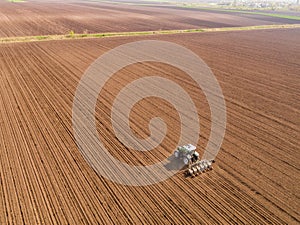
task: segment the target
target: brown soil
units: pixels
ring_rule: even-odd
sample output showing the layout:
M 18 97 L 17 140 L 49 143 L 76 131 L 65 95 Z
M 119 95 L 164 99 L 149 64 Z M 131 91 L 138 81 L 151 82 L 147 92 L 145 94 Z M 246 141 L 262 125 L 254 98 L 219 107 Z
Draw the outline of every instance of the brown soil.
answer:
M 134 223 L 155 224 L 244 223 L 262 224 L 267 223 L 283 223 L 296 224 L 300 222 L 299 148 L 300 84 L 299 41 L 300 29 L 283 30 L 245 31 L 235 32 L 169 35 L 145 37 L 131 37 L 6 44 L 0 45 L 0 182 L 0 224 L 14 223 L 19 224 L 54 223 L 89 224 L 102 223 L 117 224 Z M 226 100 L 228 121 L 225 139 L 212 171 L 194 178 L 186 178 L 182 171 L 166 181 L 148 187 L 132 187 L 115 184 L 97 175 L 80 154 L 74 139 L 71 120 L 73 97 L 80 78 L 92 61 L 108 50 L 123 43 L 149 38 L 170 41 L 183 45 L 198 54 L 212 69 L 221 85 Z M 132 128 L 141 136 L 147 135 L 147 123 L 153 114 L 162 116 L 172 128 L 164 142 L 158 149 L 143 156 L 132 151 L 126 152 L 115 138 L 110 127 L 110 119 L 105 113 L 109 112 L 112 98 L 123 85 L 140 76 L 155 74 L 163 76 L 177 82 L 187 90 L 193 98 L 199 98 L 199 115 L 201 123 L 201 135 L 198 147 L 201 151 L 205 146 L 209 134 L 210 120 L 209 111 L 203 96 L 185 74 L 175 68 L 156 63 L 134 65 L 120 72 L 110 80 L 98 101 L 97 112 L 99 135 L 114 156 L 126 162 L 134 164 L 150 164 L 170 154 L 176 142 L 178 127 L 178 117 L 170 105 L 156 99 L 142 102 L 134 108 L 132 115 Z M 135 119 L 139 121 L 141 128 L 134 124 Z
M 0 33 L 0 37 L 26 36 L 39 35 L 62 34 L 67 34 L 72 30 L 77 33 L 85 33 L 83 32 L 93 33 L 131 31 L 142 31 L 161 30 L 182 29 L 228 27 L 240 26 L 263 25 L 297 23 L 298 21 L 255 15 L 251 15 L 235 13 L 229 13 L 208 11 L 160 6 L 148 6 L 116 4 L 107 4 L 99 2 L 93 2 L 73 1 L 62 3 L 55 1 L 35 1 L 31 0 L 20 3 L 11 3 L 4 0 L 0 0 L 0 22 L 1 26 Z

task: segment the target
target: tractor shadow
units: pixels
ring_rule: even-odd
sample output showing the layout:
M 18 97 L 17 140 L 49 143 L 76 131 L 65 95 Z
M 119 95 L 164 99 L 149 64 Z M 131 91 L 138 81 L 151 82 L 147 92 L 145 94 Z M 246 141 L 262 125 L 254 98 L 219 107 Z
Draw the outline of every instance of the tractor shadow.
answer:
M 176 159 L 174 155 L 173 155 L 168 158 L 168 162 L 165 166 L 165 168 L 169 171 L 175 170 L 179 170 L 181 171 L 186 169 L 186 165 L 184 164 L 182 159 L 177 158 Z
M 180 175 L 181 173 L 183 177 L 187 179 L 190 178 L 194 178 L 192 177 L 186 172 L 188 167 L 184 164 L 182 159 L 178 158 L 175 158 L 174 156 L 167 158 L 169 159 L 169 163 L 164 167 L 169 171 L 173 171 L 175 170 L 179 171 Z

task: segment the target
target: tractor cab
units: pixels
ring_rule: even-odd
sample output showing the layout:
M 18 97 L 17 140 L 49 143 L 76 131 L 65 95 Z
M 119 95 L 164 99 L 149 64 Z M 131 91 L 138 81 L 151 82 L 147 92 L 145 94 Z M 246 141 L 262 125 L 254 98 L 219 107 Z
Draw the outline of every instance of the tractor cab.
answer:
M 196 148 L 195 146 L 191 144 L 186 144 L 188 145 L 180 146 L 175 150 L 174 154 L 175 158 L 179 158 L 183 159 L 184 164 L 187 165 L 192 162 L 196 162 L 197 161 L 199 157 L 199 153 L 197 151 L 196 153 Z

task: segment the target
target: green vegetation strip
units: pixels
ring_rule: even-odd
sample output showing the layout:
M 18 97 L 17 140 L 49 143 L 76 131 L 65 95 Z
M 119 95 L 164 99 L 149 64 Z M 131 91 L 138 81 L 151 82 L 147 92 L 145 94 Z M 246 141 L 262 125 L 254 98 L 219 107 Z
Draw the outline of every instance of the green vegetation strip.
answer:
M 25 0 L 6 0 L 9 2 L 16 3 L 27 2 Z
M 0 43 L 5 43 L 28 42 L 44 41 L 59 40 L 77 39 L 92 38 L 100 38 L 111 37 L 134 36 L 156 35 L 171 34 L 190 33 L 211 32 L 234 31 L 250 30 L 273 29 L 277 29 L 300 28 L 300 24 L 286 24 L 282 25 L 264 25 L 258 26 L 236 27 L 210 28 L 197 29 L 177 30 L 166 30 L 152 31 L 130 32 L 126 32 L 104 33 L 82 34 L 75 34 L 74 32 L 70 32 L 70 34 L 64 35 L 54 35 L 36 36 L 14 37 L 0 38 Z

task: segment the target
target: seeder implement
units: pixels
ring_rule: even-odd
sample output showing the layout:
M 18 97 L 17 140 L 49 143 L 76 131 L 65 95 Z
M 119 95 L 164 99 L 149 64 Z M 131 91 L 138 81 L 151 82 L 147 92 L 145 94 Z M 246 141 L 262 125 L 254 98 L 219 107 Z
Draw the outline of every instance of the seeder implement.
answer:
M 189 176 L 193 176 L 193 177 L 199 174 L 203 173 L 207 171 L 212 170 L 212 163 L 215 161 L 213 160 L 199 160 L 189 165 L 187 170 L 186 173 Z

